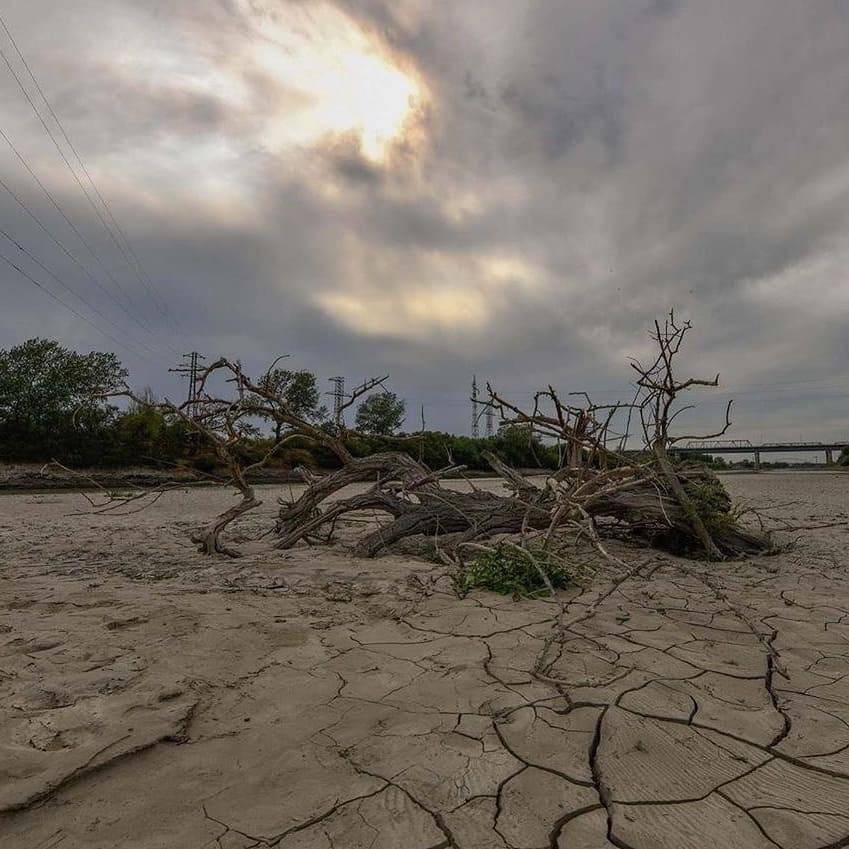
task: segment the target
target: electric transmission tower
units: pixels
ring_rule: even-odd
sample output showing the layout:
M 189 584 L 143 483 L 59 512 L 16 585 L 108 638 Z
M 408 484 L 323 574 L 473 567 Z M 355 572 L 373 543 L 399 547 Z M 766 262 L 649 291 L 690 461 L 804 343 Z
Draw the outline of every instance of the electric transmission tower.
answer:
M 237 381 L 237 390 L 240 398 L 240 402 L 244 400 L 244 396 L 245 390 L 242 381 L 242 364 L 240 359 L 236 359 L 236 365 L 238 370 Z
M 476 439 L 480 437 L 479 420 L 480 416 L 479 407 L 480 406 L 478 388 L 476 376 L 473 376 L 472 389 L 472 393 L 471 397 L 472 401 L 472 426 L 471 430 L 472 438 Z
M 345 376 L 336 376 L 329 379 L 333 386 L 333 390 L 328 394 L 332 394 L 334 407 L 334 422 L 339 429 L 344 425 L 344 415 L 343 408 L 345 401 Z
M 495 434 L 495 410 L 491 404 L 487 404 L 485 416 L 486 428 L 486 438 L 492 438 Z
M 197 410 L 198 392 L 198 382 L 200 367 L 200 361 L 205 359 L 204 356 L 195 351 L 183 355 L 183 359 L 188 361 L 188 365 L 180 366 L 169 371 L 180 374 L 188 375 L 187 408 L 187 412 L 190 416 L 194 416 Z

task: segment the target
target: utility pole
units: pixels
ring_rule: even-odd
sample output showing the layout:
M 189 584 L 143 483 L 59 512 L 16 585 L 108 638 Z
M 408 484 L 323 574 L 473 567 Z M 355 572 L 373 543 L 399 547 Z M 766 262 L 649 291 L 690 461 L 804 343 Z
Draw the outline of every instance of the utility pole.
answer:
M 476 376 L 474 374 L 472 385 L 472 426 L 471 430 L 472 438 L 478 439 L 480 435 L 479 422 L 479 397 Z
M 337 428 L 344 427 L 344 417 L 343 408 L 345 400 L 345 376 L 336 376 L 329 379 L 334 388 L 331 393 L 334 403 L 334 420 Z

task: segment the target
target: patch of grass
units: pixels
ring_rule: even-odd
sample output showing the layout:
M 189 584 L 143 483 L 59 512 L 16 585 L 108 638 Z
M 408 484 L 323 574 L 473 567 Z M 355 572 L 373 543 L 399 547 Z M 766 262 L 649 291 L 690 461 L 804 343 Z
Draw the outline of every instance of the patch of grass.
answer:
M 468 563 L 456 578 L 456 582 L 461 592 L 465 593 L 475 588 L 486 589 L 500 594 L 531 598 L 548 593 L 548 587 L 531 559 L 533 558 L 546 575 L 554 589 L 572 584 L 573 577 L 562 558 L 545 549 L 540 545 L 528 547 L 530 557 L 514 546 L 500 544 L 491 552 L 484 552 Z
M 112 500 L 130 500 L 140 495 L 141 493 L 137 491 L 129 490 L 114 489 L 112 490 L 108 490 L 106 494 Z

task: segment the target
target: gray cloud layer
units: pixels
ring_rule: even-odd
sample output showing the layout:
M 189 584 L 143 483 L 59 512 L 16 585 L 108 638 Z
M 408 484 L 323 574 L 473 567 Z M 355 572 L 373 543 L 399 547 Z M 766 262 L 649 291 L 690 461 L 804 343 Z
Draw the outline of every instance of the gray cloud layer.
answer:
M 473 371 L 521 394 L 548 380 L 569 389 L 611 389 L 627 383 L 626 355 L 645 351 L 645 328 L 671 305 L 697 325 L 688 358 L 692 367 L 723 372 L 739 399 L 736 436 L 835 437 L 846 432 L 849 289 L 843 278 L 849 261 L 849 3 L 831 0 L 810 4 L 752 0 L 564 0 L 546 4 L 507 0 L 349 0 L 330 3 L 277 0 L 187 0 L 179 4 L 134 0 L 66 3 L 19 1 L 8 4 L 8 22 L 151 275 L 180 319 L 180 332 L 158 313 L 118 259 L 7 73 L 0 88 L 4 127 L 132 295 L 132 312 L 155 326 L 152 336 L 129 323 L 126 337 L 145 338 L 162 361 L 187 348 L 239 356 L 254 369 L 284 350 L 324 375 L 346 373 L 352 380 L 386 370 L 413 404 L 427 404 L 429 425 L 467 428 L 466 388 Z M 252 59 L 254 50 L 287 50 L 276 38 L 306 21 L 303 41 L 331 39 L 341 19 L 428 91 L 404 136 L 381 162 L 365 155 L 354 131 L 281 146 L 276 133 L 308 103 L 300 81 Z M 4 294 L 0 346 L 50 333 L 82 347 L 109 347 L 94 331 L 1 267 Z M 54 248 L 3 191 L 0 212 L 6 227 L 120 325 L 125 314 Z M 7 149 L 0 151 L 0 174 L 82 258 L 84 253 Z M 167 387 L 161 366 L 125 355 L 139 382 Z M 695 419 L 721 408 L 720 396 Z

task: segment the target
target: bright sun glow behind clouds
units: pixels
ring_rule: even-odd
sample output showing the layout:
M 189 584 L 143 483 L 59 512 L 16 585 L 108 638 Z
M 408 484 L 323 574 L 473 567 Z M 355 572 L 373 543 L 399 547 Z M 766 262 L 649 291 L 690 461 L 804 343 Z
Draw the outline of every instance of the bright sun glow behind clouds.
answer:
M 356 134 L 360 137 L 362 154 L 376 162 L 382 160 L 391 144 L 403 137 L 407 123 L 424 100 L 423 86 L 413 71 L 402 70 L 376 41 L 337 8 L 326 2 L 283 6 L 277 16 L 263 18 L 257 28 L 263 39 L 251 49 L 252 58 L 265 73 L 297 96 L 297 105 L 271 117 L 265 133 L 265 142 L 271 148 L 318 143 L 330 134 Z
M 200 38 L 189 28 L 162 29 L 158 19 L 140 11 L 130 25 L 113 19 L 113 29 L 103 45 L 122 44 L 121 51 L 103 51 L 92 64 L 108 69 L 133 97 L 143 80 L 143 91 L 152 103 L 182 103 L 187 115 L 210 115 L 215 119 L 188 139 L 180 121 L 151 123 L 151 132 L 141 145 L 112 150 L 100 161 L 92 157 L 93 167 L 109 175 L 121 175 L 128 184 L 138 179 L 137 195 L 153 182 L 154 173 L 171 188 L 170 205 L 181 191 L 193 203 L 202 196 L 206 213 L 245 218 L 255 200 L 250 172 L 253 154 L 259 151 L 280 158 L 284 168 L 298 168 L 298 157 L 342 137 L 357 140 L 361 154 L 376 165 L 386 164 L 393 146 L 412 139 L 418 116 L 430 99 L 422 76 L 375 35 L 327 0 L 284 3 L 235 0 L 235 13 L 222 24 L 217 38 Z

